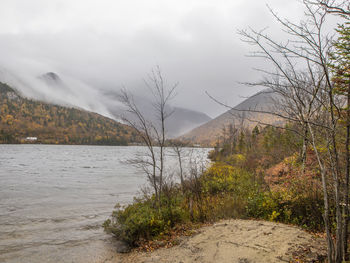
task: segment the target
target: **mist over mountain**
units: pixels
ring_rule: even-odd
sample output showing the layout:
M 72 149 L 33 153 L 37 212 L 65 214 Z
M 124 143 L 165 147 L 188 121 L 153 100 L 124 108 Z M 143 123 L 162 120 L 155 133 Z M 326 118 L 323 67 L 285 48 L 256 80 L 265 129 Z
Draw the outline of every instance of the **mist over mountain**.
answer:
M 172 138 L 177 137 L 193 129 L 194 128 L 211 120 L 209 116 L 203 113 L 196 111 L 176 106 L 168 105 L 166 112 L 171 114 L 166 120 L 167 135 Z M 148 120 L 156 124 L 158 122 L 157 119 L 155 110 L 152 104 L 152 97 L 149 97 L 134 95 L 133 98 L 136 104 L 140 110 Z M 121 119 L 123 116 L 133 120 L 134 117 L 126 112 L 124 107 L 118 102 L 118 92 L 110 92 L 105 95 L 108 97 L 107 109 L 111 112 L 115 119 Z
M 209 116 L 205 114 L 200 112 L 187 109 L 178 107 L 174 107 L 174 111 L 167 121 L 166 124 L 168 128 L 171 132 L 170 136 L 175 137 L 179 136 L 188 132 L 194 128 L 199 126 L 211 120 Z
M 118 101 L 118 92 L 112 91 L 106 92 L 95 87 L 91 87 L 82 82 L 72 78 L 58 74 L 54 72 L 49 72 L 35 76 L 24 76 L 18 77 L 5 71 L 0 71 L 0 81 L 7 83 L 12 87 L 19 91 L 21 95 L 29 98 L 69 107 L 73 107 L 98 113 L 104 116 L 120 121 L 122 115 L 125 115 L 125 109 L 122 104 Z M 167 111 L 172 113 L 166 122 L 167 130 L 168 137 L 177 137 L 204 123 L 208 122 L 211 118 L 203 113 L 188 109 L 169 105 Z M 146 118 L 155 123 L 157 122 L 152 104 L 152 98 L 136 94 L 134 97 L 136 103 L 144 114 Z M 131 115 L 126 117 L 132 118 Z
M 28 99 L 6 84 L 0 82 L 0 143 L 30 143 L 61 144 L 86 144 L 109 145 L 124 145 L 135 142 L 139 142 L 136 132 L 130 127 L 98 114 L 84 110 L 51 104 L 36 100 Z
M 43 74 L 43 72 L 23 72 L 19 71 L 15 73 L 6 69 L 0 69 L 0 82 L 5 83 L 14 88 L 23 96 L 27 98 L 43 101 L 49 103 L 78 108 L 98 113 L 108 117 L 112 117 L 104 105 L 103 98 L 98 90 L 75 78 L 70 76 L 58 74 L 53 72 L 48 72 Z

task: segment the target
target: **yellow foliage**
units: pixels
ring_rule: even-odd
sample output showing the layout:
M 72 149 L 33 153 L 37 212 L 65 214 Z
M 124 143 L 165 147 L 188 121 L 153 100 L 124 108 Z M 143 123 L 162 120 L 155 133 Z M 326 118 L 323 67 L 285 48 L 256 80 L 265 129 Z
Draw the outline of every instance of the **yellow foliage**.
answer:
M 14 118 L 13 117 L 12 115 L 6 115 L 5 120 L 4 118 L 4 122 L 8 124 L 8 125 L 12 125 L 13 123 Z
M 269 219 L 271 220 L 269 221 L 275 221 L 278 217 L 280 214 L 279 212 L 273 211 L 272 214 L 271 214 Z

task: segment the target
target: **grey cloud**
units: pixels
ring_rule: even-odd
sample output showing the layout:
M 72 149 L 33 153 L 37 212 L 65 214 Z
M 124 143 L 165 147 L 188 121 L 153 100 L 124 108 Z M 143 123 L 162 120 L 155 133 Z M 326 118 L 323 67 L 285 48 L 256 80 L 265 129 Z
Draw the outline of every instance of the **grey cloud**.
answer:
M 218 99 L 233 105 L 241 101 L 242 97 L 255 93 L 256 89 L 248 88 L 238 82 L 258 79 L 260 75 L 251 69 L 264 63 L 245 57 L 251 47 L 241 42 L 235 31 L 250 26 L 261 28 L 271 26 L 271 32 L 278 37 L 273 21 L 263 1 L 213 1 L 209 0 L 173 1 L 142 1 L 134 0 L 127 3 L 123 1 L 85 1 L 81 0 L 71 1 L 47 1 L 31 0 L 29 10 L 20 5 L 26 1 L 4 0 L 0 5 L 6 10 L 12 10 L 18 19 L 4 14 L 4 22 L 0 28 L 0 63 L 1 67 L 29 83 L 31 88 L 19 87 L 36 96 L 41 93 L 47 99 L 53 96 L 60 101 L 66 100 L 79 106 L 93 108 L 102 113 L 108 115 L 103 105 L 104 101 L 103 95 L 106 91 L 117 90 L 123 86 L 138 91 L 142 96 L 143 79 L 156 64 L 160 66 L 169 84 L 179 82 L 178 94 L 173 104 L 204 112 L 213 117 L 225 110 L 209 99 L 205 92 L 215 95 Z M 32 79 L 48 71 L 56 72 L 70 83 L 72 90 L 68 98 L 58 92 L 52 93 Z M 300 2 L 294 1 L 269 0 L 269 4 L 279 11 L 282 16 L 301 16 Z

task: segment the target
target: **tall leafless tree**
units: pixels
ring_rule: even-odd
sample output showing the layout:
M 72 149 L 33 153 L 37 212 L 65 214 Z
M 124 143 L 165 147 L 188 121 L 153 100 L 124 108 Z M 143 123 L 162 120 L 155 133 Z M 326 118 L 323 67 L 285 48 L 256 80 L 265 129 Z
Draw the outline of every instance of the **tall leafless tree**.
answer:
M 144 171 L 150 184 L 154 191 L 158 205 L 161 205 L 161 196 L 164 182 L 165 166 L 165 149 L 167 136 L 166 133 L 166 121 L 172 113 L 168 105 L 170 100 L 174 97 L 177 84 L 168 87 L 162 75 L 160 68 L 158 67 L 152 71 L 148 80 L 144 81 L 146 86 L 153 97 L 152 106 L 154 110 L 154 116 L 150 117 L 145 115 L 135 101 L 133 95 L 125 89 L 122 90 L 119 95 L 119 101 L 125 106 L 127 114 L 122 115 L 121 119 L 135 130 L 140 138 L 147 148 L 147 152 L 142 154 L 131 160 L 129 162 Z
M 185 188 L 185 176 L 183 164 L 183 158 L 185 154 L 185 149 L 183 148 L 185 144 L 183 142 L 176 140 L 172 140 L 170 143 L 170 145 L 174 154 L 177 159 L 179 167 L 179 174 L 182 191 L 184 193 L 186 189 Z

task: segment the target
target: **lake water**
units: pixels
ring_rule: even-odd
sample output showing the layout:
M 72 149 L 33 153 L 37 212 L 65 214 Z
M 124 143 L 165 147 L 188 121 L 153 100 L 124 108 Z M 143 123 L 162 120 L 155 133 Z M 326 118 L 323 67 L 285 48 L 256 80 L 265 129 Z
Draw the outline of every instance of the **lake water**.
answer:
M 101 262 L 113 252 L 115 244 L 112 238 L 104 233 L 101 225 L 110 215 L 116 203 L 125 204 L 132 202 L 140 187 L 146 184 L 145 176 L 133 166 L 127 165 L 125 161 L 133 157 L 139 152 L 146 150 L 142 147 L 83 146 L 42 145 L 0 145 L 0 262 L 18 263 L 25 262 Z M 195 156 L 206 158 L 209 149 L 194 149 Z M 169 162 L 175 164 L 174 157 L 168 157 Z

